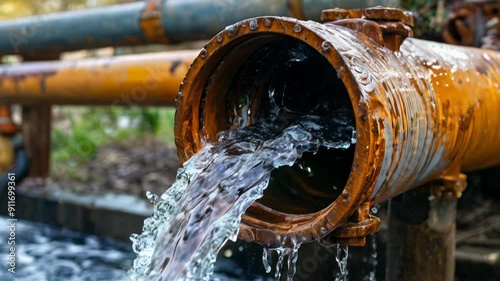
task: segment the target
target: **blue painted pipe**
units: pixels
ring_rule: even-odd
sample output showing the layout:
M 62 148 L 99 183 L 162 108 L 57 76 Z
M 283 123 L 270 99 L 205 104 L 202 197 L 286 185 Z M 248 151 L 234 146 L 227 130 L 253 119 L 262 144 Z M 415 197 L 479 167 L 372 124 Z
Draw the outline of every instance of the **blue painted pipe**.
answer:
M 14 54 L 43 57 L 47 54 L 57 54 L 64 51 L 68 51 L 97 48 L 111 46 L 126 46 L 168 42 L 172 43 L 202 39 L 209 39 L 229 25 L 244 19 L 263 15 L 287 16 L 318 21 L 322 10 L 335 7 L 348 8 L 364 8 L 369 6 L 384 5 L 394 6 L 397 0 L 241 0 L 149 0 L 139 2 L 111 6 L 82 11 L 66 12 L 27 18 L 4 22 L 0 22 L 0 55 Z M 152 13 L 144 13 L 149 1 L 155 1 L 159 3 L 157 9 Z M 159 16 L 157 28 L 145 27 L 143 22 Z

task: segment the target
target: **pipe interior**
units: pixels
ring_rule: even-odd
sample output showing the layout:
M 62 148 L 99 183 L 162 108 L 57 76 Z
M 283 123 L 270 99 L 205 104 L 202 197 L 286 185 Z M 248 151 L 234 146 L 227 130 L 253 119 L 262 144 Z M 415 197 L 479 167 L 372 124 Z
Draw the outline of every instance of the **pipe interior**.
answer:
M 302 41 L 289 36 L 273 34 L 265 34 L 249 37 L 233 46 L 225 46 L 229 50 L 217 64 L 205 86 L 200 111 L 201 124 L 207 124 L 216 119 L 217 131 L 240 128 L 259 121 L 269 119 L 269 114 L 276 114 L 291 123 L 296 117 L 308 114 L 326 116 L 339 109 L 347 110 L 354 115 L 347 90 L 332 66 L 322 54 Z M 274 170 L 271 175 L 270 183 L 263 196 L 258 202 L 279 212 L 294 214 L 304 214 L 316 212 L 328 206 L 342 193 L 349 176 L 354 157 L 355 144 L 346 150 L 320 148 L 318 153 L 306 153 L 291 167 L 282 167 Z M 215 112 L 215 116 L 207 112 Z

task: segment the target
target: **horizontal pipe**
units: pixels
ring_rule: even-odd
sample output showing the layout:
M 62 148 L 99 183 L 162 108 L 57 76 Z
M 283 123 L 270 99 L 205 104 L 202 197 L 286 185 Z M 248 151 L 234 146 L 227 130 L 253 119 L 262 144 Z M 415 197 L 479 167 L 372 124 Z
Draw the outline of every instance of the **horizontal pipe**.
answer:
M 173 43 L 201 39 L 208 39 L 227 26 L 233 23 L 246 18 L 266 15 L 289 16 L 304 19 L 318 20 L 322 10 L 336 6 L 342 6 L 347 8 L 362 7 L 378 4 L 391 4 L 395 0 L 358 0 L 354 1 L 340 0 L 276 0 L 272 1 L 262 0 L 250 0 L 246 1 L 234 0 L 149 0 L 133 3 L 117 5 L 80 11 L 75 11 L 44 15 L 10 21 L 0 22 L 0 55 L 7 55 L 14 54 L 32 56 L 84 49 L 88 49 L 111 46 L 127 46 L 160 43 Z
M 255 75 L 237 76 L 249 65 L 260 65 L 257 70 L 269 69 L 274 65 L 266 65 L 264 58 L 271 58 L 284 49 L 300 44 L 299 50 L 311 50 L 322 58 L 334 74 L 327 78 L 316 77 L 300 79 L 315 69 L 311 65 L 306 73 L 296 70 L 297 74 L 285 72 L 294 78 L 293 85 L 301 85 L 324 79 L 325 84 L 337 81 L 330 93 L 340 99 L 346 94 L 354 111 L 356 126 L 356 145 L 352 163 L 346 160 L 348 179 L 341 194 L 319 211 L 298 213 L 284 211 L 257 201 L 246 211 L 239 236 L 266 245 L 290 244 L 294 241 L 313 241 L 324 237 L 341 225 L 365 203 L 376 204 L 389 199 L 414 187 L 433 180 L 455 181 L 458 186 L 462 179 L 459 171 L 479 169 L 500 164 L 500 52 L 453 46 L 410 38 L 406 39 L 397 52 L 385 48 L 379 37 L 369 41 L 367 36 L 379 35 L 373 27 L 374 22 L 366 23 L 366 34 L 331 23 L 323 24 L 276 17 L 261 17 L 237 23 L 238 34 L 225 30 L 212 39 L 193 63 L 180 90 L 177 107 L 175 132 L 179 158 L 183 163 L 207 142 L 214 141 L 218 131 L 228 129 L 230 113 L 225 113 L 229 96 L 266 94 L 265 83 L 251 90 L 237 85 L 251 85 Z M 281 197 L 274 201 L 281 205 L 292 204 L 283 199 L 289 193 L 281 189 Z M 276 75 L 266 79 L 274 81 L 283 77 Z M 264 196 L 260 202 L 272 202 Z M 331 172 L 337 176 L 341 168 Z M 303 178 L 302 182 L 311 182 L 309 178 Z M 252 112 L 258 112 L 258 108 L 252 108 Z
M 71 61 L 33 62 L 10 66 L 0 66 L 0 103 L 33 105 L 46 104 L 68 104 L 81 105 L 85 104 L 98 105 L 116 105 L 131 106 L 136 105 L 173 106 L 180 84 L 192 61 L 199 51 L 178 51 L 170 52 L 112 57 Z

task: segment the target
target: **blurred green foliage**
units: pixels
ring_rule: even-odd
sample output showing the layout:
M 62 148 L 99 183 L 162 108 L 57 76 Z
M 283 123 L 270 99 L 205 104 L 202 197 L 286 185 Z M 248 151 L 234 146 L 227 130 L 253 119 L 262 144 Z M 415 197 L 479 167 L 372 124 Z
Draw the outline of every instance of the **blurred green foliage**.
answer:
M 52 142 L 51 153 L 53 166 L 58 170 L 54 176 L 75 179 L 84 179 L 85 175 L 78 168 L 87 163 L 98 151 L 99 147 L 111 143 L 126 143 L 148 138 L 154 138 L 169 144 L 173 145 L 174 139 L 173 131 L 175 110 L 167 108 L 158 108 L 136 107 L 127 108 L 123 107 L 91 107 L 73 108 L 69 107 L 62 109 L 69 122 L 69 127 L 53 126 L 52 135 Z

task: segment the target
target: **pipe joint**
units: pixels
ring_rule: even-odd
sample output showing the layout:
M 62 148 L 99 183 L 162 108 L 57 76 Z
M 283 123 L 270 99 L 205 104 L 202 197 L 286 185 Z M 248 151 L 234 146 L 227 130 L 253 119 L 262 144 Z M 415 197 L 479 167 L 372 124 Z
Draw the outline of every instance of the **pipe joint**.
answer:
M 166 35 L 166 31 L 162 24 L 161 12 L 163 7 L 166 0 L 148 0 L 146 5 L 140 16 L 140 25 L 144 35 L 150 42 L 165 44 L 171 43 L 169 39 Z

